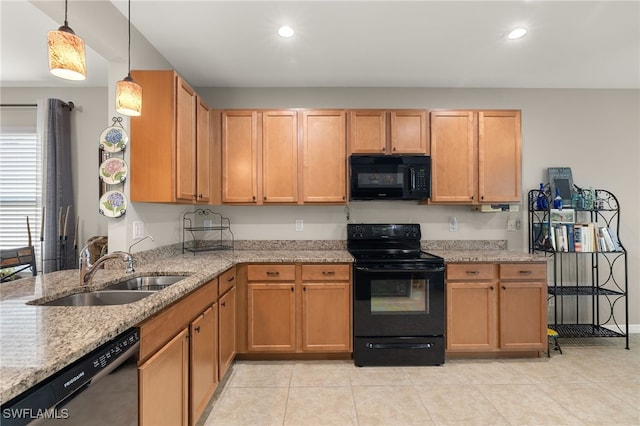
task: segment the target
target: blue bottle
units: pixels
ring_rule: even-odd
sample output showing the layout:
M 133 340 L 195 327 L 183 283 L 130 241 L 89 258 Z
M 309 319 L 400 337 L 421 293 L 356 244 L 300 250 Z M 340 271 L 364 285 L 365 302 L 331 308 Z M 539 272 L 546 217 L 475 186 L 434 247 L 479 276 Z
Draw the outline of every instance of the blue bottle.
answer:
M 536 200 L 536 209 L 539 210 L 546 210 L 548 207 L 548 202 L 546 194 L 545 195 L 544 184 L 540 182 L 540 186 L 539 193 Z
M 562 209 L 563 205 L 563 201 L 561 196 L 560 195 L 559 190 L 557 187 L 555 191 L 555 196 L 553 200 L 553 208 L 556 209 Z

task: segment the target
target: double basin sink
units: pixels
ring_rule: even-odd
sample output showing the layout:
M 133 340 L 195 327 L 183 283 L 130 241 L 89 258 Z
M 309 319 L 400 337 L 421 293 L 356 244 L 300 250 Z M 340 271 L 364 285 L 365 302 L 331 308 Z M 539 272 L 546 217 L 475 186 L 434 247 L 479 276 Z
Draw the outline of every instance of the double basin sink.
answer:
M 76 293 L 46 302 L 36 304 L 44 306 L 92 306 L 121 305 L 136 302 L 145 298 L 187 277 L 179 275 L 164 275 L 162 276 L 143 276 L 132 278 L 113 284 L 102 289 L 89 292 Z

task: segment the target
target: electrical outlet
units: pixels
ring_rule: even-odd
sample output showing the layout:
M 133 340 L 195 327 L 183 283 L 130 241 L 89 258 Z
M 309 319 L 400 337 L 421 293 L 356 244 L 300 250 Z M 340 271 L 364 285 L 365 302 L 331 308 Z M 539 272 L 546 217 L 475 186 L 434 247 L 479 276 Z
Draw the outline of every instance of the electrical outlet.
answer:
M 302 232 L 304 228 L 303 220 L 296 220 L 295 223 L 295 231 L 298 232 Z
M 449 231 L 452 232 L 457 232 L 458 230 L 458 223 L 456 217 L 450 217 L 449 227 Z
M 133 239 L 137 239 L 145 237 L 144 236 L 144 223 L 140 221 L 134 221 L 133 224 Z

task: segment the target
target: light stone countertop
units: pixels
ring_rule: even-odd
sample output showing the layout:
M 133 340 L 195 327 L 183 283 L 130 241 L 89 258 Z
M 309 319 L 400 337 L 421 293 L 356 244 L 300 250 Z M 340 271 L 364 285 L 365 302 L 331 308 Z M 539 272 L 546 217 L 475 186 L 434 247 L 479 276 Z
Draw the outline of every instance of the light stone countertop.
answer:
M 344 249 L 335 249 L 330 246 L 317 250 L 294 246 L 284 251 L 285 244 L 277 249 L 258 249 L 181 254 L 175 250 L 156 250 L 160 256 L 140 256 L 141 261 L 132 277 L 143 275 L 186 275 L 185 279 L 142 300 L 126 305 L 82 307 L 66 306 L 39 306 L 26 303 L 36 300 L 44 302 L 77 292 L 81 289 L 78 270 L 68 270 L 30 277 L 0 285 L 0 402 L 6 402 L 106 342 L 174 302 L 235 264 L 246 263 L 352 263 L 354 258 Z M 493 250 L 427 250 L 432 253 L 444 257 L 447 262 L 503 262 L 546 261 L 546 259 L 519 252 Z M 99 270 L 92 281 L 91 290 L 106 286 L 125 278 L 124 268 Z

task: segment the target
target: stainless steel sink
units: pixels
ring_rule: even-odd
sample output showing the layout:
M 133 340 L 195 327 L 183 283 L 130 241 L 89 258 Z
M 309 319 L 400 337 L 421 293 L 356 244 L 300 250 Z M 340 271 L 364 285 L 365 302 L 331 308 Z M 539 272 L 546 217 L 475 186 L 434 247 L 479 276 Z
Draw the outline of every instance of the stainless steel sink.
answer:
M 96 291 L 128 290 L 127 291 L 133 290 L 138 291 L 158 291 L 186 278 L 185 276 L 179 275 L 163 275 L 161 276 L 142 276 L 125 280 L 111 285 L 101 290 Z
M 38 304 L 45 306 L 92 306 L 121 305 L 136 302 L 149 296 L 156 293 L 156 291 L 141 291 L 115 290 L 113 291 L 100 291 L 77 293 L 47 302 Z

